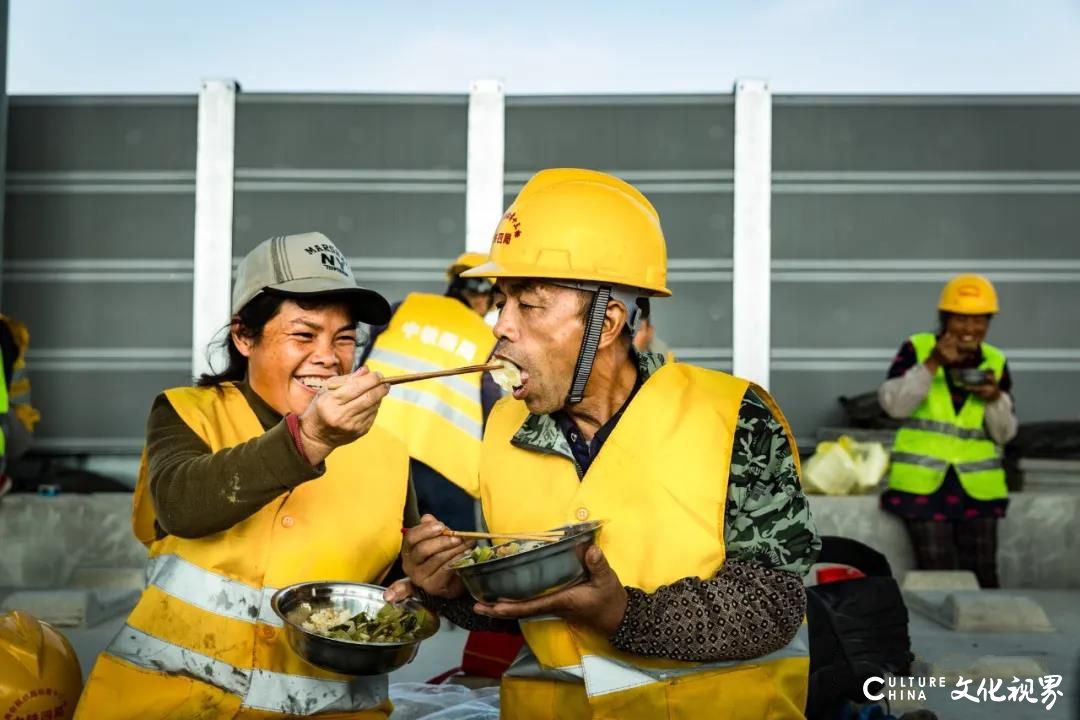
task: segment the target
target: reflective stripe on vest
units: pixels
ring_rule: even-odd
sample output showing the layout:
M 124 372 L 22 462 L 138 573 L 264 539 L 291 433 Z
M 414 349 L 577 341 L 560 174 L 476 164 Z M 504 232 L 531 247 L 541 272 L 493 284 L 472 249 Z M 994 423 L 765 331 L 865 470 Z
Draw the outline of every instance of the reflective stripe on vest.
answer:
M 981 461 L 958 463 L 955 467 L 960 474 L 1000 470 L 1004 469 L 1001 457 L 997 457 Z
M 393 385 L 381 405 L 374 425 L 389 431 L 403 441 L 411 458 L 424 464 L 474 498 L 478 496 L 478 467 L 484 415 L 481 400 L 481 374 L 431 378 L 406 385 Z M 457 299 L 422 293 L 410 293 L 398 307 L 386 328 L 376 339 L 366 363 L 370 369 L 388 376 L 410 373 L 445 370 L 485 362 L 496 342 L 491 330 L 481 317 Z
M 949 466 L 948 462 L 932 457 L 903 452 L 892 453 L 892 462 L 924 467 L 944 472 Z M 1001 469 L 1003 465 L 1000 457 L 979 461 L 954 464 L 958 472 L 970 473 Z
M 435 413 L 475 439 L 480 440 L 482 436 L 482 424 L 466 414 L 435 397 L 421 390 L 401 385 L 391 387 L 390 394 L 396 399 Z
M 357 677 L 346 681 L 324 679 L 239 667 L 166 641 L 126 624 L 107 649 L 107 653 L 133 665 L 149 670 L 191 677 L 243 698 L 242 706 L 290 715 L 306 715 L 377 707 L 388 698 L 388 676 Z
M 432 412 L 439 417 L 455 425 L 461 432 L 466 433 L 478 440 L 483 436 L 483 426 L 468 414 L 430 393 L 403 384 L 390 386 L 390 397 Z M 394 365 L 416 372 L 424 372 L 446 369 L 431 363 L 427 363 L 396 353 L 376 348 L 369 356 L 372 361 Z M 476 395 L 476 389 L 463 382 L 460 378 L 451 377 L 447 378 L 431 378 L 423 382 L 438 382 L 450 390 L 463 395 L 467 400 L 469 391 Z
M 903 421 L 903 427 L 915 430 L 919 430 L 938 433 L 966 439 L 982 440 L 989 438 L 984 430 L 978 429 L 965 429 L 949 423 L 925 419 L 915 419 L 913 418 Z
M 412 372 L 424 372 L 444 370 L 443 366 L 389 350 L 375 347 L 369 355 L 369 359 L 397 366 Z M 477 389 L 457 376 L 448 376 L 449 377 L 434 378 L 430 380 L 445 385 L 450 389 L 461 394 L 465 400 L 472 400 Z M 392 385 L 391 392 L 398 388 Z
M 701 663 L 691 667 L 659 668 L 638 665 L 598 655 L 583 655 L 581 664 L 548 669 L 539 663 L 526 645 L 525 654 L 506 673 L 511 676 L 548 679 L 563 682 L 584 682 L 587 695 L 591 698 L 660 682 L 664 682 L 742 665 L 757 665 L 780 659 L 809 657 L 809 641 L 807 624 L 802 624 L 791 641 L 784 647 L 767 655 L 747 661 L 738 660 Z
M 186 603 L 218 615 L 250 623 L 257 622 L 282 628 L 283 623 L 273 611 L 269 601 L 277 589 L 273 587 L 256 588 L 212 572 L 208 571 L 173 554 L 168 554 L 151 558 L 148 563 L 147 574 L 148 584 Z

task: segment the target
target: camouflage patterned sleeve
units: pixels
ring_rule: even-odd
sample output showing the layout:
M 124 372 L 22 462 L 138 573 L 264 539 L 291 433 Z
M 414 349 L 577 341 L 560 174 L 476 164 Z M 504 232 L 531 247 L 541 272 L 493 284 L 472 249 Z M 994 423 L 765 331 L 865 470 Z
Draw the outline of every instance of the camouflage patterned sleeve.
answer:
M 627 586 L 628 604 L 622 623 L 609 640 L 615 647 L 628 653 L 688 661 L 721 661 L 759 657 L 784 647 L 796 633 L 805 614 L 806 598 L 801 577 L 807 573 L 820 548 L 820 541 L 801 488 L 788 435 L 754 391 L 748 391 L 743 399 L 735 435 L 728 485 L 725 532 L 727 560 L 711 579 L 684 578 L 650 593 Z
M 815 561 L 821 545 L 806 497 L 803 493 L 789 438 L 783 427 L 753 390 L 748 390 L 743 399 L 735 432 L 728 486 L 725 537 L 727 558 L 805 576 Z

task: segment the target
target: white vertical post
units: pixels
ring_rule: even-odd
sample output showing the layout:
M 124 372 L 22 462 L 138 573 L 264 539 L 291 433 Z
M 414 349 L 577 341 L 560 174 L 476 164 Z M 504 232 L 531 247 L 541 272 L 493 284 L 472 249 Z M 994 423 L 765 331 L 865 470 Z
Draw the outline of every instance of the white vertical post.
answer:
M 0 0 L 0 260 L 3 256 L 4 235 L 3 231 L 6 196 L 5 192 L 6 180 L 6 157 L 7 141 L 8 97 L 6 89 L 9 24 L 9 0 Z
M 208 348 L 230 317 L 232 260 L 235 100 L 238 85 L 232 80 L 208 80 L 203 82 L 199 97 L 197 142 L 194 256 L 192 371 L 194 377 L 211 370 L 219 372 L 224 369 L 225 355 L 219 351 L 208 359 Z
M 770 370 L 771 293 L 770 276 L 771 252 L 771 93 L 767 83 L 761 80 L 738 80 L 735 88 L 733 287 L 733 372 L 768 389 Z
M 489 250 L 492 236 L 504 209 L 504 88 L 498 80 L 482 79 L 471 83 L 468 117 L 466 198 L 466 250 L 485 253 Z

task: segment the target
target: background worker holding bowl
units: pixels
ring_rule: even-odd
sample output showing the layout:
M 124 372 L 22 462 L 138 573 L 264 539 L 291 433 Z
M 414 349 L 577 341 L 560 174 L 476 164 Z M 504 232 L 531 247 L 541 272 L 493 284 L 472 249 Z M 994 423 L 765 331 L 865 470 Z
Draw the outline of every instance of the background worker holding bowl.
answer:
M 1001 447 L 1015 437 L 1018 425 L 1011 396 L 1012 384 L 1004 352 L 985 342 L 992 316 L 1000 310 L 996 292 L 989 280 L 979 275 L 958 275 L 945 285 L 938 303 L 940 326 L 938 332 L 914 334 L 900 349 L 878 394 L 881 405 L 890 416 L 906 420 L 894 442 L 889 487 L 882 497 L 882 507 L 905 520 L 919 568 L 935 570 L 973 570 L 982 588 L 999 588 L 996 564 L 997 523 L 1006 513 L 1008 497 Z
M 491 411 L 479 469 L 484 519 L 493 533 L 533 531 L 592 520 L 607 521 L 585 558 L 591 576 L 586 582 L 530 601 L 474 604 L 449 566 L 466 548 L 457 538 L 441 536 L 442 524 L 430 516 L 404 536 L 403 567 L 411 579 L 392 585 L 386 597 L 397 600 L 414 590 L 456 623 L 475 629 L 522 629 L 529 647 L 502 678 L 502 717 L 514 719 L 614 717 L 628 719 L 721 717 L 722 706 L 739 717 L 802 718 L 809 662 L 802 622 L 806 602 L 802 581 L 820 545 L 798 478 L 798 462 L 790 429 L 768 393 L 744 380 L 632 349 L 639 297 L 666 297 L 666 245 L 656 210 L 637 189 L 613 176 L 588 170 L 560 169 L 539 172 L 526 185 L 497 227 L 488 262 L 464 274 L 497 279 L 496 355 L 521 367 L 520 384 Z

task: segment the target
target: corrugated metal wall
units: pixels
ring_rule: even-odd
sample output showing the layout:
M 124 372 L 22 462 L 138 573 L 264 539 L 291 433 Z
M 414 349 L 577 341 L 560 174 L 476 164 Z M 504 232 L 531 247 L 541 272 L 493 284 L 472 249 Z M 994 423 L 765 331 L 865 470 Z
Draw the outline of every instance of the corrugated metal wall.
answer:
M 1075 418 L 1080 414 L 1080 324 L 1075 317 L 1080 295 L 1080 97 L 851 97 L 775 96 L 773 114 L 773 176 L 772 385 L 800 435 L 811 437 L 817 427 L 841 421 L 837 397 L 874 389 L 883 379 L 894 352 L 909 334 L 937 329 L 936 303 L 942 284 L 956 272 L 985 272 L 997 285 L 1003 310 L 991 326 L 988 340 L 1006 350 L 1014 376 L 1018 414 L 1022 421 Z
M 660 213 L 668 245 L 670 298 L 652 303 L 658 336 L 672 346 L 681 359 L 710 367 L 731 370 L 733 156 L 734 152 L 734 100 L 732 96 L 512 97 L 506 99 L 506 199 L 507 205 L 529 176 L 542 167 L 591 167 L 613 172 L 646 192 Z
M 150 402 L 164 388 L 188 382 L 190 375 L 196 97 L 11 97 L 9 114 L 2 302 L 4 311 L 25 322 L 31 331 L 30 369 L 35 402 L 43 416 L 36 438 L 38 447 L 93 451 L 138 450 Z
M 948 275 L 963 270 L 986 271 L 999 285 L 1004 309 L 990 334 L 1012 357 L 1021 419 L 1075 416 L 1080 389 L 1080 326 L 1069 313 L 1080 304 L 1080 98 L 778 97 L 773 108 L 773 388 L 802 438 L 811 440 L 818 426 L 839 421 L 837 396 L 869 390 L 879 384 L 894 350 L 908 333 L 934 327 L 936 294 Z M 150 400 L 160 389 L 189 381 L 197 97 L 14 97 L 9 114 L 3 308 L 32 327 L 35 399 L 45 415 L 39 433 L 41 446 L 93 450 L 137 449 Z M 442 291 L 446 261 L 464 248 L 468 96 L 239 94 L 237 98 L 233 255 L 239 257 L 270 235 L 319 229 L 344 248 L 360 281 L 397 300 L 411 290 Z M 673 298 L 654 304 L 659 335 L 685 360 L 723 369 L 731 367 L 732 204 L 734 99 L 726 96 L 507 97 L 506 102 L 506 201 L 541 167 L 571 165 L 613 170 L 645 191 L 659 208 L 668 238 Z
M 397 301 L 413 290 L 441 293 L 446 287 L 445 268 L 465 248 L 465 186 L 468 97 L 464 95 L 441 96 L 285 95 L 237 95 L 233 250 L 236 262 L 266 237 L 317 230 L 331 238 L 348 257 L 358 281 Z

